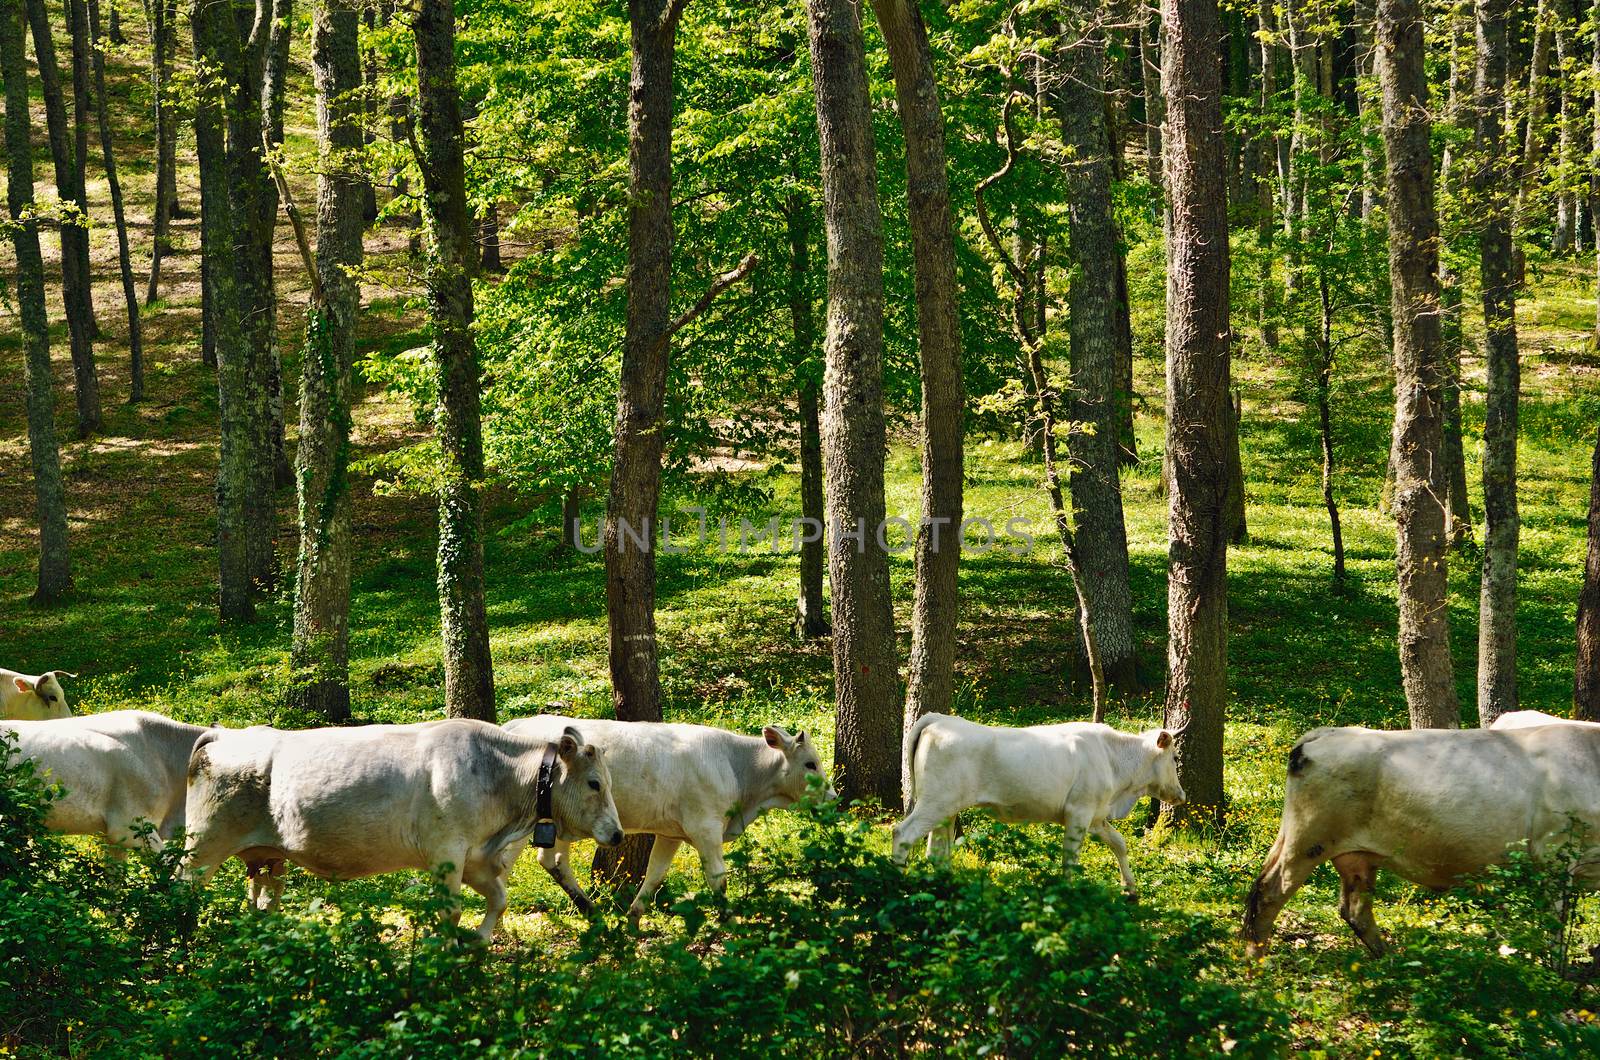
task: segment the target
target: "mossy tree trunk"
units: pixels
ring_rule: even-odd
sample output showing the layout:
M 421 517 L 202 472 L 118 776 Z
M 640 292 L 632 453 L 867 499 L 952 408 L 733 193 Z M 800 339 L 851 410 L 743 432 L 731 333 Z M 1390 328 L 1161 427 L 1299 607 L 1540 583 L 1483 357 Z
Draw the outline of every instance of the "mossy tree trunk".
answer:
M 33 173 L 28 81 L 24 50 L 24 18 L 20 4 L 9 3 L 0 10 L 0 75 L 4 81 L 8 224 L 16 259 L 15 292 L 22 333 L 29 441 L 39 536 L 38 582 L 32 598 L 37 605 L 55 603 L 72 585 L 64 490 L 55 425 L 55 408 L 44 284 L 44 269 L 36 222 L 34 218 Z
M 474 335 L 472 282 L 477 262 L 474 227 L 465 196 L 464 134 L 456 76 L 454 11 L 451 0 L 422 0 L 412 21 L 418 77 L 417 120 L 429 244 L 426 277 L 438 396 L 436 423 L 441 453 L 441 470 L 438 569 L 445 679 L 445 704 L 448 715 L 495 721 L 496 711 L 485 596 L 482 516 L 484 467 L 479 360 Z

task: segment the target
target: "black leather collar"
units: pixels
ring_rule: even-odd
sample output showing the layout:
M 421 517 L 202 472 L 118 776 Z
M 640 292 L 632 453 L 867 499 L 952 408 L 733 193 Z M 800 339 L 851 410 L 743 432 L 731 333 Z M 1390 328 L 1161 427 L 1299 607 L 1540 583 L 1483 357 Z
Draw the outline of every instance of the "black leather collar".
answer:
M 547 743 L 543 754 L 536 783 L 536 820 L 533 835 L 533 844 L 537 847 L 548 848 L 554 846 L 557 836 L 557 826 L 553 816 L 553 789 L 558 748 L 555 743 Z

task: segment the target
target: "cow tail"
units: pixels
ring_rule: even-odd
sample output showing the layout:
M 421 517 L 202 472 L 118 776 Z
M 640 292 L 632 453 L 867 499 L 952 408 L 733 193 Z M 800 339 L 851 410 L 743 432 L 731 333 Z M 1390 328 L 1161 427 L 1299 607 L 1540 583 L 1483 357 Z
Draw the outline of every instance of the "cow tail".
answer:
M 919 718 L 906 733 L 903 746 L 903 760 L 905 773 L 909 779 L 909 789 L 906 794 L 905 814 L 909 815 L 914 809 L 917 792 L 917 778 L 915 766 L 915 754 L 918 742 L 925 728 L 934 721 L 943 718 L 942 714 L 928 713 Z

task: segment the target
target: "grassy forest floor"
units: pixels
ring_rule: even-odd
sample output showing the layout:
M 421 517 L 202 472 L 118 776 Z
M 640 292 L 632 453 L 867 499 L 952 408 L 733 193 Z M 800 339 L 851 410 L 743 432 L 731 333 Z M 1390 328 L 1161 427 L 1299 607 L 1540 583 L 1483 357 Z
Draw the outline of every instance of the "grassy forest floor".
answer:
M 40 612 L 25 605 L 35 576 L 23 388 L 0 389 L 0 487 L 12 500 L 0 518 L 0 663 L 25 671 L 75 670 L 68 694 L 80 712 L 139 706 L 200 723 L 302 725 L 282 708 L 290 624 L 287 587 L 249 628 L 223 630 L 216 624 L 213 491 L 217 411 L 213 374 L 200 364 L 196 222 L 182 221 L 160 302 L 145 313 L 149 401 L 126 407 L 125 331 L 110 228 L 94 229 L 100 369 L 107 416 L 101 436 L 74 441 L 70 367 L 58 291 L 50 292 L 58 405 L 77 590 L 68 605 Z M 1227 741 L 1228 824 L 1218 835 L 1130 835 L 1131 857 L 1146 903 L 1177 919 L 1191 914 L 1233 923 L 1277 826 L 1287 748 L 1305 729 L 1328 724 L 1405 725 L 1396 653 L 1392 523 L 1379 509 L 1393 392 L 1383 362 L 1341 364 L 1336 395 L 1338 478 L 1350 567 L 1344 591 L 1334 589 L 1314 416 L 1294 398 L 1286 369 L 1249 342 L 1235 370 L 1241 392 L 1250 541 L 1230 554 L 1231 700 Z M 1588 458 L 1600 392 L 1600 363 L 1588 344 L 1594 301 L 1587 268 L 1554 264 L 1535 273 L 1519 311 L 1526 361 L 1522 414 L 1520 674 L 1524 706 L 1564 714 L 1572 689 L 1573 613 L 1581 575 Z M 796 556 L 698 546 L 659 559 L 659 610 L 667 717 L 751 731 L 772 720 L 832 738 L 829 646 L 798 641 L 791 631 Z M 1069 586 L 1051 537 L 1039 471 L 1014 439 L 969 440 L 967 510 L 1000 525 L 1015 516 L 1031 519 L 1038 545 L 1026 556 L 1000 549 L 964 558 L 958 712 L 984 721 L 1017 725 L 1088 717 L 1088 688 L 1075 672 Z M 1297 1044 L 1348 1054 L 1410 1041 L 1421 976 L 1415 954 L 1467 947 L 1482 931 L 1459 896 L 1437 898 L 1391 878 L 1379 884 L 1378 920 L 1398 944 L 1389 956 L 1370 961 L 1337 917 L 1338 879 L 1324 866 L 1281 919 L 1279 944 L 1263 969 L 1239 960 L 1220 974 L 1287 1007 Z M 501 718 L 537 712 L 559 700 L 581 715 L 609 709 L 602 561 L 562 547 L 554 520 L 528 522 L 528 501 L 497 493 L 490 512 L 487 552 L 490 618 Z M 380 495 L 369 478 L 357 477 L 352 657 L 354 710 L 360 720 L 415 721 L 442 714 L 433 549 L 434 509 L 426 498 Z M 1162 439 L 1159 305 L 1137 305 L 1140 463 L 1124 479 L 1142 674 L 1151 691 L 1113 704 L 1112 723 L 1133 728 L 1158 721 L 1165 645 L 1165 502 L 1158 492 Z M 362 349 L 422 344 L 403 231 L 374 236 Z M 517 867 L 504 947 L 566 946 L 580 925 L 568 902 L 529 857 Z M 1474 554 L 1452 561 L 1452 636 L 1462 703 L 1473 702 L 1477 596 Z M 410 410 L 369 389 L 355 413 L 357 457 L 390 449 L 419 431 Z M 287 396 L 294 394 L 305 284 L 284 225 L 277 257 Z M 150 143 L 131 138 L 119 144 L 135 249 L 144 264 L 150 243 Z M 889 457 L 889 512 L 917 517 L 918 465 L 908 436 L 899 437 Z M 148 90 L 132 65 L 115 63 L 117 128 L 142 135 Z M 1465 393 L 1469 471 L 1476 497 L 1482 414 L 1482 362 L 1471 352 Z M 907 553 L 892 563 L 901 659 L 907 652 L 912 567 Z M 289 123 L 298 195 L 310 202 L 308 114 Z M 782 474 L 769 512 L 749 515 L 752 524 L 799 515 L 795 474 Z M 23 378 L 15 322 L 0 327 L 0 375 Z M 1111 885 L 1115 865 L 1103 846 L 1086 845 L 1087 875 Z M 280 505 L 283 566 L 292 569 L 293 496 L 286 489 Z M 299 913 L 323 887 L 297 873 L 287 901 Z M 1543 1000 L 1583 1021 L 1587 987 Z M 698 887 L 699 865 L 686 853 L 668 887 Z M 790 824 L 777 812 L 752 830 L 779 841 Z M 90 183 L 97 217 L 109 217 L 102 180 Z M 199 194 L 187 169 L 182 204 L 195 210 Z M 242 893 L 242 875 L 229 868 L 218 885 Z M 583 525 L 591 542 L 600 510 L 591 503 Z M 1490 1022 L 1500 1001 L 1472 1002 Z M 41 134 L 35 175 L 49 175 Z M 729 884 L 735 903 L 746 884 L 736 871 Z M 1583 924 L 1584 941 L 1600 940 L 1600 925 Z M 667 503 L 693 504 L 692 487 Z M 46 234 L 47 269 L 59 249 Z M 662 914 L 655 930 L 679 930 Z

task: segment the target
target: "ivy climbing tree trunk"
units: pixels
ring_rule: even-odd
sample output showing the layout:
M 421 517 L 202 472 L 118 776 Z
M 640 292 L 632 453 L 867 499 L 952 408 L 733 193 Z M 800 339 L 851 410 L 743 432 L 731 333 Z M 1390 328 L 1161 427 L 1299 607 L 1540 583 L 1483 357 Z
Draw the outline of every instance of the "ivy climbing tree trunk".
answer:
M 1600 436 L 1598 434 L 1592 462 L 1591 487 L 1587 525 L 1587 553 L 1584 577 L 1577 614 L 1577 653 L 1573 716 L 1581 720 L 1600 721 Z
M 822 426 L 833 616 L 836 713 L 836 788 L 844 800 L 874 798 L 892 806 L 899 800 L 902 717 L 899 701 L 895 635 L 886 549 L 879 539 L 885 516 L 884 478 L 886 433 L 882 368 L 883 250 L 867 72 L 858 10 L 850 0 L 807 0 L 808 29 L 818 120 L 828 253 L 828 299 Z
M 485 596 L 482 503 L 484 468 L 479 361 L 474 335 L 472 281 L 477 260 L 474 228 L 465 198 L 464 137 L 456 78 L 454 9 L 451 0 L 421 0 L 413 21 L 418 81 L 417 112 L 424 209 L 430 242 L 426 276 L 437 390 L 436 426 L 441 457 L 438 569 L 445 680 L 445 709 L 450 716 L 497 720 Z
M 1517 709 L 1516 656 L 1516 571 L 1520 526 L 1517 499 L 1517 430 L 1520 393 L 1520 364 L 1516 323 L 1516 274 L 1512 235 L 1511 169 L 1505 165 L 1502 136 L 1506 64 L 1508 0 L 1476 0 L 1477 65 L 1475 146 L 1477 169 L 1475 216 L 1480 217 L 1478 234 L 1488 382 L 1484 435 L 1483 478 L 1485 520 L 1479 622 L 1478 698 L 1480 724 L 1487 727 L 1502 714 Z
M 1164 0 L 1162 12 L 1165 30 L 1163 82 L 1169 89 L 1165 171 L 1169 207 L 1167 261 L 1167 453 L 1172 476 L 1169 494 L 1169 633 L 1166 720 L 1169 727 L 1187 726 L 1177 750 L 1179 777 L 1190 801 L 1185 815 L 1196 820 L 1219 820 L 1223 812 L 1223 739 L 1227 693 L 1227 547 L 1233 532 L 1229 456 L 1235 422 L 1230 402 L 1231 328 L 1228 299 L 1230 267 L 1223 164 L 1221 89 L 1216 49 L 1221 33 L 1216 0 Z
M 916 536 L 912 637 L 904 715 L 907 726 L 929 712 L 949 712 L 953 698 L 963 491 L 964 397 L 952 217 L 945 148 L 945 128 L 928 35 L 916 0 L 874 0 L 873 5 L 889 53 L 906 149 L 908 214 L 912 237 L 922 389 L 921 429 L 922 515 Z M 909 798 L 909 775 L 902 778 L 902 792 Z M 1115 443 L 1115 424 L 1108 436 Z
M 360 302 L 360 285 L 352 271 L 362 263 L 363 202 L 368 185 L 361 162 L 364 134 L 364 111 L 357 8 L 341 0 L 316 0 L 312 15 L 312 64 L 317 97 L 318 149 L 316 283 L 308 313 L 303 357 L 296 469 L 300 540 L 297 569 L 291 662 L 294 672 L 292 696 L 298 706 L 335 722 L 350 716 L 348 657 L 352 540 L 348 474 L 355 333 Z
M 64 490 L 55 425 L 55 408 L 44 284 L 44 269 L 34 209 L 31 131 L 22 5 L 10 3 L 0 10 L 0 76 L 4 82 L 8 224 L 16 261 L 14 288 L 22 334 L 29 442 L 39 537 L 38 579 L 32 601 L 41 605 L 55 603 L 72 587 Z
M 1447 543 L 1445 533 L 1441 393 L 1446 372 L 1441 339 L 1438 270 L 1438 225 L 1435 208 L 1421 0 L 1380 0 L 1376 30 L 1386 152 L 1389 266 L 1392 292 L 1396 402 L 1390 463 L 1395 477 L 1393 507 L 1397 525 L 1397 573 L 1399 593 L 1399 650 L 1403 683 L 1413 727 L 1456 727 L 1460 720 L 1450 655 L 1447 601 Z
M 208 0 L 194 0 L 191 16 L 196 64 L 220 75 L 200 81 L 195 100 L 195 137 L 200 174 L 203 281 L 209 293 L 207 318 L 219 353 L 217 367 L 219 415 L 219 465 L 216 492 L 220 616 L 224 622 L 249 621 L 254 615 L 247 533 L 247 498 L 251 488 L 254 441 L 247 390 L 249 357 L 241 321 L 241 293 L 237 271 L 240 220 L 227 145 L 227 124 L 232 94 L 229 75 L 243 62 L 243 46 L 231 7 Z
M 1063 9 L 1061 66 L 1056 108 L 1065 146 L 1071 250 L 1075 266 L 1069 300 L 1070 364 L 1069 420 L 1082 428 L 1071 431 L 1068 444 L 1075 472 L 1069 477 L 1080 577 L 1089 583 L 1085 595 L 1093 603 L 1089 613 L 1106 685 L 1129 692 L 1137 686 L 1127 537 L 1119 475 L 1119 364 L 1116 271 L 1104 266 L 1121 254 L 1112 207 L 1112 177 L 1106 125 L 1100 118 L 1104 93 L 1105 35 L 1101 5 L 1093 0 L 1068 0 Z
M 144 398 L 142 331 L 138 300 L 132 268 L 128 232 L 120 183 L 117 173 L 105 85 L 104 54 L 100 43 L 102 39 L 98 0 L 87 0 L 88 15 L 95 44 L 92 50 L 97 118 L 103 161 L 113 213 L 119 252 L 119 263 L 128 323 L 130 378 L 129 403 L 138 403 Z
M 63 223 L 59 229 L 64 304 L 73 363 L 78 435 L 83 438 L 100 429 L 102 418 L 100 394 L 92 344 L 93 323 L 90 308 L 90 278 L 88 270 L 87 229 L 78 223 Z M 83 210 L 84 192 L 64 99 L 49 16 L 44 0 L 26 0 L 26 9 L 33 36 L 40 86 L 44 103 L 58 199 Z

